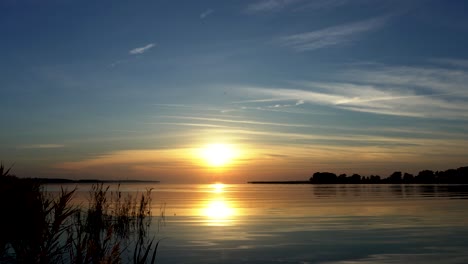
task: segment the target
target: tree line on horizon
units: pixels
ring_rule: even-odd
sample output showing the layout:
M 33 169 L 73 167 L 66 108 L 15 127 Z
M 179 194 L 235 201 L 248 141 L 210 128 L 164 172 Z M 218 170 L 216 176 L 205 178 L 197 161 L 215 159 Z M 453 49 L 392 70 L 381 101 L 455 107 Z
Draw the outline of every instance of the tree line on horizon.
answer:
M 378 175 L 362 176 L 358 174 L 353 174 L 349 176 L 345 174 L 336 175 L 335 173 L 327 172 L 315 172 L 309 180 L 311 184 L 378 184 L 382 183 L 393 184 L 468 184 L 468 166 L 464 167 L 461 167 L 457 169 L 450 169 L 443 171 L 422 170 L 416 175 L 408 173 L 403 173 L 400 171 L 396 171 L 384 179 Z

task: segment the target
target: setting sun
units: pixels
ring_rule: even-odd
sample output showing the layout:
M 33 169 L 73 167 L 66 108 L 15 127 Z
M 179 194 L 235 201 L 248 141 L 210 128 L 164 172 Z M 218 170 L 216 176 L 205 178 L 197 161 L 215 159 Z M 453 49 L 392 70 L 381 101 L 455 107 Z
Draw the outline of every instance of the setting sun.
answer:
M 215 167 L 220 167 L 225 165 L 231 162 L 234 157 L 235 159 L 236 153 L 235 149 L 231 146 L 226 144 L 211 144 L 206 146 L 202 149 L 201 154 L 202 158 L 206 161 L 208 165 Z

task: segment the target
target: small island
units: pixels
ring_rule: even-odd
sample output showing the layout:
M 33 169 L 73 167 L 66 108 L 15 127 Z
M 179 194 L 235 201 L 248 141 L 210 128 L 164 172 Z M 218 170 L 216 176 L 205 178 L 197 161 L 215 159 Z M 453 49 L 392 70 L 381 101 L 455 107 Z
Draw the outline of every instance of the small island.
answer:
M 338 175 L 330 172 L 315 172 L 308 181 L 250 181 L 249 184 L 468 184 L 468 166 L 467 166 L 456 169 L 450 169 L 443 171 L 422 170 L 416 175 L 408 173 L 403 173 L 400 171 L 396 171 L 384 179 L 378 175 L 362 176 L 358 174 L 353 174 L 349 176 L 345 174 Z

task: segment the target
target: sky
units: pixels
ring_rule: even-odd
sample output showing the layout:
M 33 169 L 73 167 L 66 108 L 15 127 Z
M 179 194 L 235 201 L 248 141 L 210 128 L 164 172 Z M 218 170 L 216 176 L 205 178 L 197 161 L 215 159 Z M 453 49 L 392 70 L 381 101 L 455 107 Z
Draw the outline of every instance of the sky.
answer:
M 14 165 L 13 171 L 17 176 L 81 179 L 141 179 L 175 183 L 220 181 L 227 182 L 245 182 L 251 180 L 306 180 L 316 171 L 366 175 L 377 174 L 385 177 L 396 171 L 415 173 L 423 169 L 442 170 L 468 165 L 468 1 L 434 0 L 253 0 L 171 1 L 17 0 L 2 0 L 0 4 L 0 158 L 6 166 Z M 229 150 L 229 159 L 221 166 L 211 166 L 201 153 L 215 143 Z

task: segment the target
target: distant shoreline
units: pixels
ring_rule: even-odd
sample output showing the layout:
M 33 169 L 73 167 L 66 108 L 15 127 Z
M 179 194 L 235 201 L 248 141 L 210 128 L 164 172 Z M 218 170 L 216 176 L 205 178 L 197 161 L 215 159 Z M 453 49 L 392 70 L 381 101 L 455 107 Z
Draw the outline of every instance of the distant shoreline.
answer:
M 402 183 L 404 182 L 396 183 L 387 182 L 371 183 L 368 182 L 364 183 L 315 183 L 308 181 L 250 181 L 246 183 L 249 184 L 286 184 L 290 185 L 297 184 L 318 185 L 393 185 L 397 184 L 408 185 L 422 185 L 420 184 L 427 185 L 451 185 L 449 184 L 456 185 L 468 185 L 468 183 L 433 183 L 435 182 L 429 183 L 420 182 Z
M 349 176 L 345 174 L 338 175 L 330 172 L 315 172 L 309 180 L 281 181 L 249 181 L 248 184 L 468 184 L 468 166 L 460 167 L 456 169 L 450 169 L 443 171 L 422 170 L 416 176 L 409 173 L 404 173 L 400 171 L 396 171 L 384 179 L 378 175 L 362 176 L 358 174 L 353 174 Z
M 313 184 L 309 181 L 249 181 L 248 184 Z
M 74 184 L 72 183 L 79 184 L 100 183 L 112 184 L 117 183 L 160 183 L 160 181 L 142 180 L 108 180 L 88 179 L 84 179 L 76 180 L 56 178 L 28 178 L 34 181 L 36 181 L 42 184 L 62 184 L 67 183 Z

